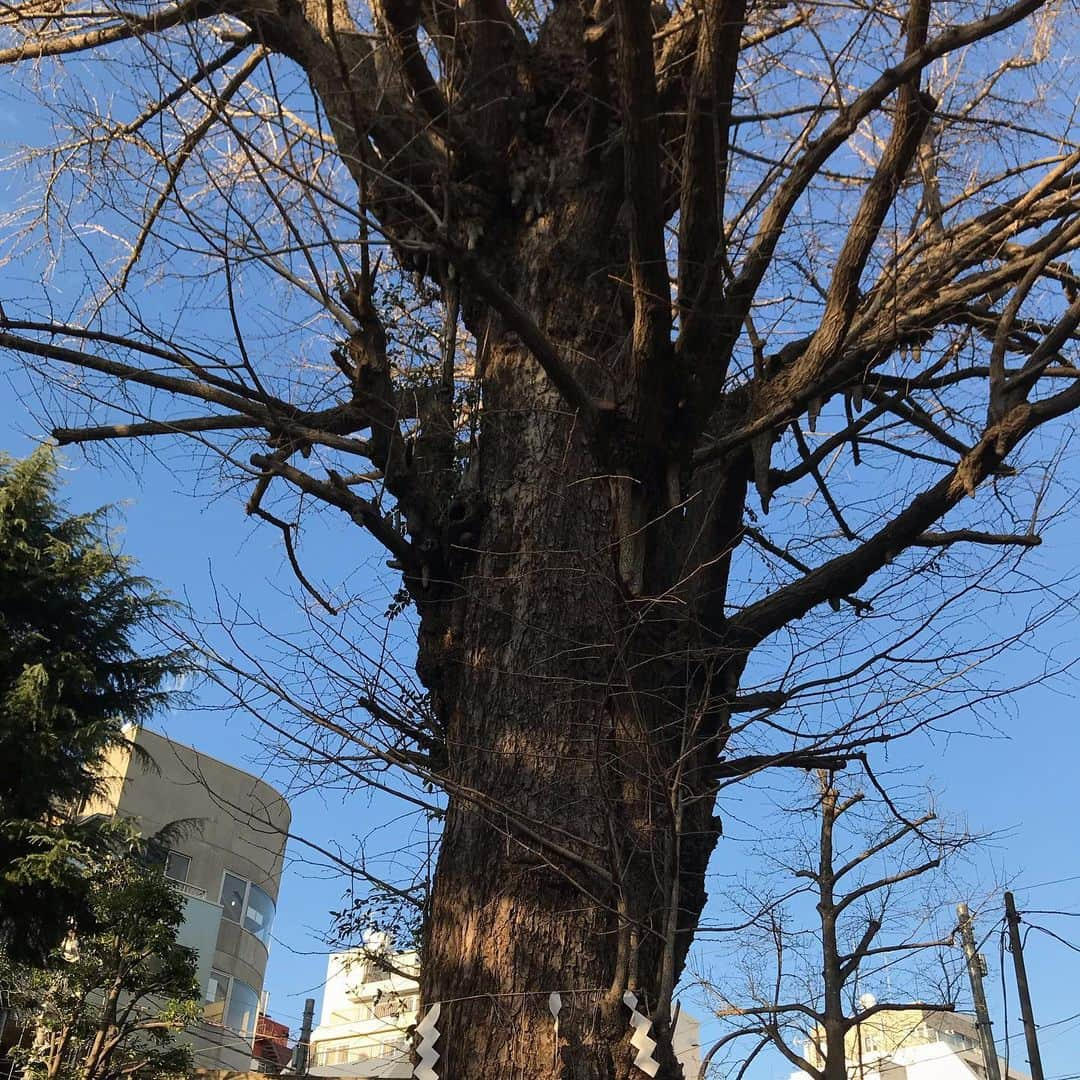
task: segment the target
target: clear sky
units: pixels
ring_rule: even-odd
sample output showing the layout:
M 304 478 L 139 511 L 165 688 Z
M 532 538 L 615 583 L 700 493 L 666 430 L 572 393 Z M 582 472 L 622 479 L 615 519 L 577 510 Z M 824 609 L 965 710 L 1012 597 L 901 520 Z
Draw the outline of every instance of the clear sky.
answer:
M 1062 677 L 1051 685 L 1034 687 L 1009 706 L 997 708 L 998 730 L 985 729 L 981 737 L 936 735 L 894 750 L 889 765 L 916 762 L 942 795 L 943 810 L 966 819 L 973 830 L 995 834 L 977 858 L 982 880 L 1011 879 L 1020 907 L 1066 913 L 1030 917 L 1065 940 L 1060 942 L 1041 931 L 1029 932 L 1027 957 L 1037 1016 L 1043 1028 L 1043 1055 L 1048 1079 L 1080 1075 L 1080 845 L 1077 840 L 1080 803 L 1077 763 L 1080 757 L 1074 681 Z M 136 473 L 114 461 L 97 467 L 76 450 L 65 452 L 66 495 L 73 510 L 118 503 L 123 513 L 122 548 L 137 559 L 143 571 L 204 615 L 216 601 L 235 599 L 277 628 L 295 625 L 294 585 L 273 530 L 255 527 L 244 517 L 241 492 L 209 497 L 209 488 L 196 491 L 197 464 L 180 443 L 162 460 L 139 458 Z M 301 844 L 293 844 L 282 888 L 267 981 L 273 1016 L 297 1028 L 305 996 L 319 997 L 328 950 L 324 937 L 347 882 L 312 866 Z M 225 722 L 209 687 L 196 700 L 204 707 L 162 716 L 159 726 L 169 735 L 284 786 L 291 774 L 273 761 L 255 724 L 235 715 Z M 380 821 L 389 821 L 369 850 L 402 842 L 390 807 L 378 799 L 311 790 L 292 797 L 296 833 L 324 844 L 340 841 L 345 847 Z M 12 454 L 26 454 L 42 434 L 26 382 L 9 355 L 0 358 L 0 449 Z M 997 927 L 1000 910 L 980 913 L 980 932 L 992 934 L 984 948 L 992 971 L 987 984 L 999 1039 L 1005 1037 Z M 323 540 L 306 557 L 341 561 L 344 544 L 364 574 L 376 567 L 351 530 L 329 520 Z M 747 831 L 738 823 L 755 805 L 751 792 L 733 809 L 718 856 L 725 868 L 738 865 Z M 1044 547 L 1042 556 L 1065 571 L 1077 565 L 1077 528 L 1057 529 L 1052 552 Z M 1013 1057 L 1023 1067 L 1024 1050 L 1010 974 L 1009 1034 Z M 1046 642 L 1071 659 L 1076 649 L 1070 624 L 1049 627 Z M 779 1058 L 766 1060 L 754 1075 L 785 1077 L 789 1068 Z M 998 662 L 1003 678 L 1010 675 L 1010 660 Z
M 933 733 L 890 751 L 889 765 L 914 763 L 941 794 L 943 810 L 966 820 L 972 831 L 993 834 L 978 856 L 981 881 L 1011 881 L 1020 909 L 1060 913 L 1031 915 L 1031 922 L 1049 928 L 1061 941 L 1038 929 L 1028 933 L 1026 953 L 1048 1080 L 1080 1079 L 1080 743 L 1074 678 L 1066 676 L 991 707 L 993 723 L 977 736 Z M 206 465 L 194 444 L 166 443 L 159 458 L 134 451 L 130 468 L 106 454 L 100 464 L 89 463 L 78 449 L 65 452 L 66 497 L 75 511 L 117 503 L 123 550 L 137 559 L 142 571 L 205 618 L 220 604 L 229 613 L 238 603 L 284 634 L 297 626 L 296 586 L 274 529 L 254 525 L 242 512 L 246 491 L 217 491 L 212 480 L 199 480 Z M 305 997 L 319 997 L 326 966 L 331 911 L 339 907 L 348 882 L 316 866 L 301 844 L 292 843 L 282 886 L 267 977 L 271 1014 L 297 1031 Z M 370 836 L 368 854 L 376 858 L 411 839 L 388 800 L 314 788 L 292 795 L 294 831 L 316 843 L 350 850 L 357 838 Z M 170 736 L 260 775 L 281 788 L 293 785 L 293 773 L 266 749 L 266 736 L 251 719 L 225 713 L 212 686 L 200 689 L 193 709 L 162 715 L 157 726 Z M 327 515 L 320 530 L 308 530 L 303 557 L 324 576 L 352 576 L 354 589 L 371 578 L 384 607 L 387 593 L 382 560 L 355 528 Z M 15 357 L 0 351 L 0 450 L 23 456 L 45 435 L 40 406 Z M 1008 1032 L 1012 1058 L 1024 1069 L 1023 1039 L 1009 970 L 1007 1009 L 1003 1003 L 998 936 L 1001 904 L 978 915 L 990 972 L 987 988 L 999 1040 Z M 751 791 L 729 805 L 716 863 L 732 873 L 744 864 L 747 826 L 760 804 Z M 1080 519 L 1056 527 L 1050 543 L 1033 555 L 1047 567 L 1047 580 L 1073 575 L 1080 566 Z M 0 86 L 0 123 L 14 144 L 43 121 Z M 1066 663 L 1080 657 L 1080 637 L 1068 620 L 1048 627 L 1041 645 Z M 791 1069 L 780 1057 L 768 1057 L 755 1069 L 754 1078 L 785 1078 Z M 1030 654 L 1022 671 L 1017 660 L 1002 656 L 995 665 L 1002 681 L 1030 676 Z M 0 297 L 33 291 L 8 277 Z M 16 191 L 0 188 L 0 201 Z

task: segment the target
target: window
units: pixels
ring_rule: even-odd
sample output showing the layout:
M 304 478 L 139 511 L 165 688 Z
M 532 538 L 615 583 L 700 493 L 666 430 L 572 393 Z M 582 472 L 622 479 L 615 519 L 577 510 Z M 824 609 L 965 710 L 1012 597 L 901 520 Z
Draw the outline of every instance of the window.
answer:
M 164 868 L 165 876 L 178 883 L 187 883 L 191 862 L 190 857 L 178 851 L 169 850 L 166 856 Z
M 225 1014 L 225 1027 L 245 1035 L 254 1035 L 259 1009 L 259 995 L 252 987 L 238 979 L 232 978 L 231 983 L 228 1004 Z
M 338 1039 L 328 1043 L 318 1044 L 313 1051 L 313 1063 L 317 1066 L 352 1064 L 382 1059 L 400 1061 L 406 1057 L 411 1049 L 407 1036 L 400 1035 L 386 1038 Z
M 338 1040 L 332 1043 L 318 1047 L 315 1056 L 315 1065 L 338 1065 L 368 1061 L 373 1055 L 371 1046 L 353 1041 Z
M 226 1002 L 230 977 L 226 974 L 212 969 L 205 994 L 204 1018 L 209 1024 L 220 1025 L 224 1024 Z
M 203 1019 L 208 1023 L 230 1029 L 246 1036 L 254 1036 L 259 1010 L 259 995 L 254 989 L 242 981 L 217 970 L 212 970 L 206 989 Z
M 275 909 L 273 902 L 265 892 L 255 884 L 250 883 L 244 916 L 244 927 L 269 945 L 269 932 L 274 916 Z
M 227 872 L 224 875 L 220 901 L 223 907 L 223 917 L 233 922 L 240 923 L 248 882 Z
M 226 871 L 223 878 L 220 902 L 223 908 L 223 918 L 240 924 L 268 947 L 276 907 L 267 893 L 258 886 Z

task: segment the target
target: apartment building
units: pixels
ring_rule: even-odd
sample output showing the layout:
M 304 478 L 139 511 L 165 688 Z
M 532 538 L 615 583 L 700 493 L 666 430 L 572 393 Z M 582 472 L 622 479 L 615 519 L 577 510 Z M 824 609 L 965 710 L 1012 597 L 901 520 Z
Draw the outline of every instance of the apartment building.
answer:
M 851 1029 L 845 1040 L 848 1076 L 853 1080 L 987 1080 L 974 1017 L 965 1014 L 928 1009 L 916 1005 L 910 1009 L 882 1009 Z M 804 1045 L 804 1058 L 815 1068 L 823 1067 L 823 1059 L 818 1040 L 812 1037 Z M 999 1072 L 1003 1080 L 1030 1080 L 1026 1075 L 999 1057 Z M 864 1009 L 872 1008 L 875 1002 L 869 994 L 859 1001 Z M 807 1073 L 800 1071 L 792 1074 L 791 1080 L 808 1080 Z
M 197 952 L 205 1003 L 204 1021 L 189 1033 L 198 1068 L 246 1071 L 252 1067 L 252 1047 L 263 1008 L 263 987 L 291 814 L 285 798 L 258 777 L 141 727 L 131 732 L 137 750 L 114 750 L 103 769 L 103 793 L 85 807 L 86 812 L 113 814 L 132 820 L 145 836 L 177 822 L 184 823 L 166 858 L 166 872 L 186 896 L 185 920 L 178 938 Z
M 330 955 L 319 1026 L 312 1032 L 309 1075 L 319 1077 L 380 1078 L 405 1078 L 413 1075 L 410 1059 L 411 1029 L 418 1019 L 419 997 L 419 961 L 416 952 L 388 953 L 385 960 L 379 958 L 380 942 L 369 941 L 367 949 L 357 949 Z M 699 1023 L 693 1016 L 680 1012 L 674 1034 L 674 1048 L 688 1078 L 696 1080 L 700 1069 Z
M 325 1077 L 411 1077 L 409 1028 L 417 1022 L 419 964 L 417 954 L 411 951 L 390 954 L 384 962 L 373 952 L 358 949 L 330 955 L 319 1024 L 312 1034 L 308 1074 Z

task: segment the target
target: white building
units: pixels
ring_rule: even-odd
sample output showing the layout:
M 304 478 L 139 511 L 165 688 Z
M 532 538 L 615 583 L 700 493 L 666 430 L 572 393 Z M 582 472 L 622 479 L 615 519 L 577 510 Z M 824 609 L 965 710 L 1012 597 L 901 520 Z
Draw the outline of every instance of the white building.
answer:
M 417 953 L 413 952 L 393 953 L 385 964 L 363 948 L 330 955 L 319 1024 L 312 1034 L 308 1075 L 330 1077 L 411 1077 L 409 1028 L 416 1023 L 419 998 Z
M 360 949 L 330 955 L 319 1025 L 312 1034 L 308 1074 L 317 1077 L 369 1077 L 406 1078 L 412 1076 L 410 1029 L 418 1020 L 419 994 L 417 980 L 419 966 L 416 952 L 389 954 L 385 962 L 378 960 L 378 944 L 370 943 L 368 950 Z M 683 1066 L 686 1080 L 697 1080 L 700 1067 L 699 1023 L 694 1017 L 680 1011 L 674 1033 L 674 1049 Z
M 916 1008 L 909 1010 L 881 1010 L 850 1030 L 845 1041 L 848 1073 L 852 1080 L 987 1080 L 974 1018 L 964 1014 Z M 819 1068 L 823 1066 L 823 1056 L 812 1037 L 805 1045 L 804 1055 L 810 1064 Z M 1005 1080 L 1030 1080 L 1027 1076 L 998 1057 L 1000 1076 Z M 793 1073 L 791 1080 L 810 1080 L 804 1071 Z

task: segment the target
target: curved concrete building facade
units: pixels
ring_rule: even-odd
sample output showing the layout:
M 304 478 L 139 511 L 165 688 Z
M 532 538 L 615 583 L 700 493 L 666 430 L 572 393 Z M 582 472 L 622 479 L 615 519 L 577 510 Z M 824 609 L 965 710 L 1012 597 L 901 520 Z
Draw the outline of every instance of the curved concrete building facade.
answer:
M 251 1048 L 263 1002 L 263 986 L 291 816 L 287 801 L 273 788 L 255 776 L 141 727 L 130 732 L 138 751 L 113 751 L 103 774 L 103 794 L 86 807 L 87 812 L 114 814 L 132 820 L 145 837 L 170 826 L 176 835 L 169 841 L 165 873 L 176 881 L 186 898 L 185 920 L 179 939 L 199 954 L 199 979 L 205 996 L 204 1021 L 190 1033 L 197 1068 L 247 1070 L 251 1065 Z

